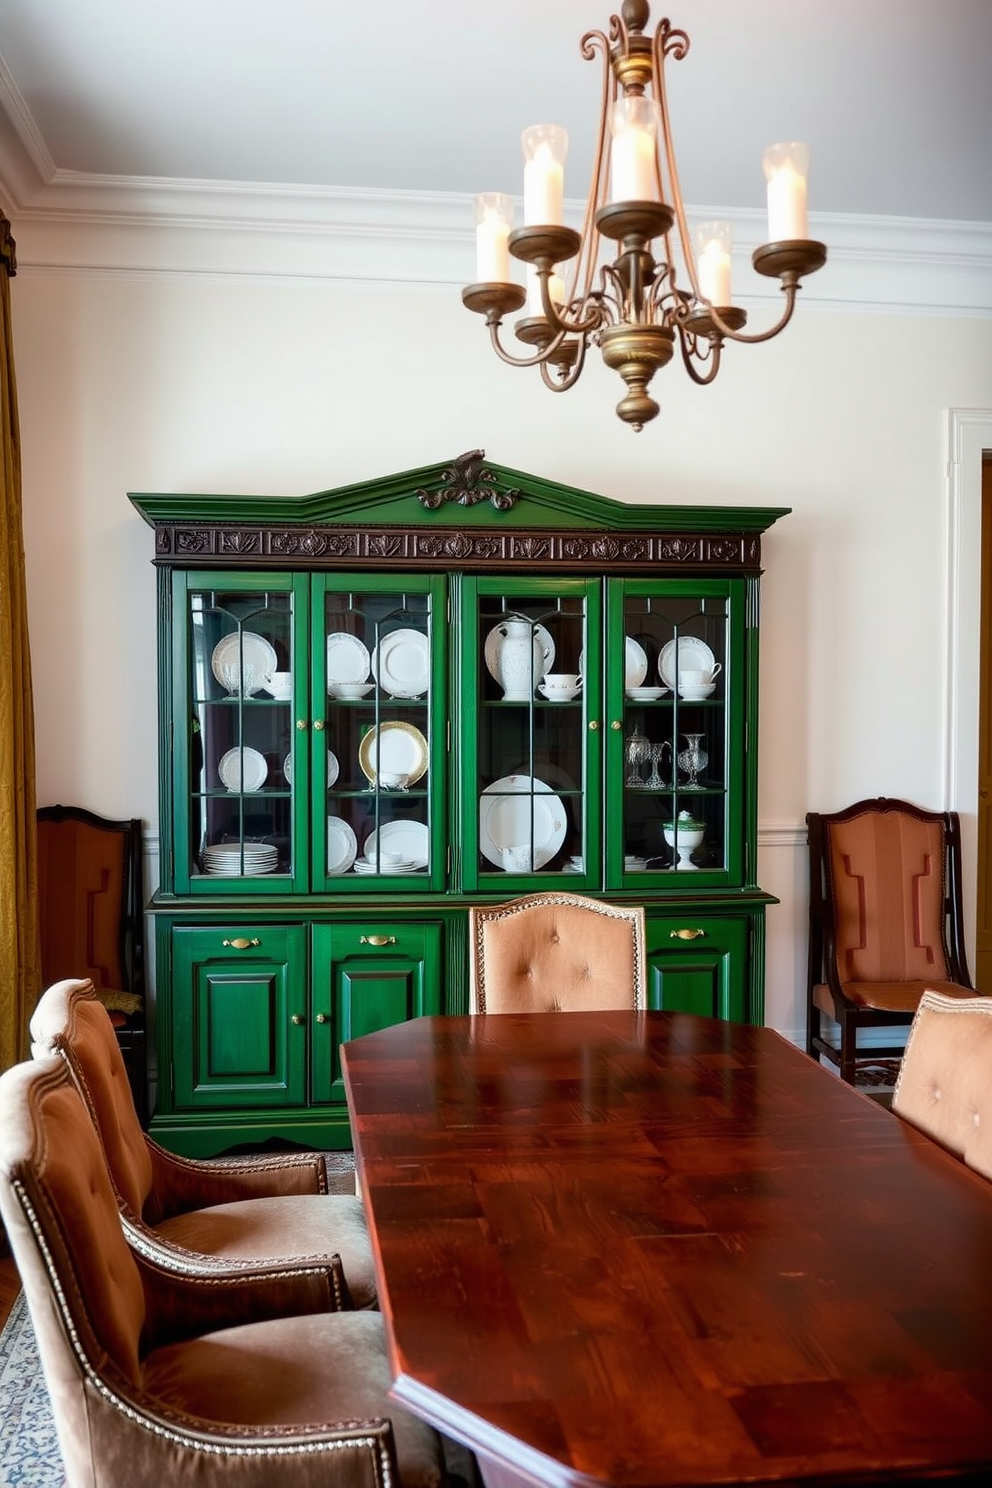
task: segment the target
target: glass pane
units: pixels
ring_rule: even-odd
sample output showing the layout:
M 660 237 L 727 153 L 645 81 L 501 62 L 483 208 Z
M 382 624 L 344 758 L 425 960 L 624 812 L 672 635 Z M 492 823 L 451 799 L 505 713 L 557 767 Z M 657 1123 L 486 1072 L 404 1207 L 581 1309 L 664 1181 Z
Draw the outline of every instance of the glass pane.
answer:
M 292 667 L 292 595 L 285 592 L 230 592 L 211 590 L 190 593 L 188 615 L 190 698 L 190 818 L 191 872 L 229 879 L 293 873 L 291 766 L 287 766 L 293 731 Z
M 326 875 L 423 879 L 428 874 L 432 789 L 430 773 L 430 687 L 432 644 L 430 595 L 336 592 L 325 595 L 324 621 L 327 704 Z
M 584 596 L 538 600 L 513 593 L 480 599 L 480 656 L 478 669 L 479 868 L 482 873 L 532 874 L 584 871 L 583 811 L 585 768 L 583 653 L 585 642 L 586 608 Z
M 726 597 L 628 597 L 625 601 L 625 773 L 624 848 L 626 872 L 727 868 L 727 780 L 729 603 Z

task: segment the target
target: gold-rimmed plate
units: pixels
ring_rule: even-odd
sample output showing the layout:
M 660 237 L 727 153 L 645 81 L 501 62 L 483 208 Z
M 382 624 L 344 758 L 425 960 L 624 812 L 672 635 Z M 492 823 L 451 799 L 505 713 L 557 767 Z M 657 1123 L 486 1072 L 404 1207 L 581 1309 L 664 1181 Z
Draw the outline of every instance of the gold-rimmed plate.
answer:
M 369 730 L 359 745 L 359 763 L 367 779 L 373 784 L 380 772 L 389 775 L 406 776 L 406 783 L 410 785 L 421 779 L 428 769 L 429 759 L 427 740 L 418 728 L 410 723 L 398 720 L 385 722 Z

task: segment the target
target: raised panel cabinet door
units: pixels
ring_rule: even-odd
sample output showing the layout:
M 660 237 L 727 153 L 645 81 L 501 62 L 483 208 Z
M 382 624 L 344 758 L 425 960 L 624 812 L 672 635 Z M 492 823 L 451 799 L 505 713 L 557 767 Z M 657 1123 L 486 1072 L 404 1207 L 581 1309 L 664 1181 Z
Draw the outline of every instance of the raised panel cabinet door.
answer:
M 747 994 L 749 923 L 748 917 L 732 918 L 702 916 L 690 909 L 683 913 L 660 916 L 649 915 L 647 925 L 648 1005 L 651 1009 L 688 1012 L 709 1017 L 745 1021 L 747 1014 Z
M 313 926 L 313 1014 L 312 1101 L 345 1104 L 346 1099 L 341 1068 L 340 1044 L 386 1027 L 442 1010 L 442 932 L 440 923 L 383 923 L 378 918 L 337 925 Z
M 173 933 L 172 1029 L 174 1104 L 177 1109 L 252 1108 L 302 1105 L 306 1098 L 307 1002 L 307 938 L 305 926 L 220 926 L 176 928 Z

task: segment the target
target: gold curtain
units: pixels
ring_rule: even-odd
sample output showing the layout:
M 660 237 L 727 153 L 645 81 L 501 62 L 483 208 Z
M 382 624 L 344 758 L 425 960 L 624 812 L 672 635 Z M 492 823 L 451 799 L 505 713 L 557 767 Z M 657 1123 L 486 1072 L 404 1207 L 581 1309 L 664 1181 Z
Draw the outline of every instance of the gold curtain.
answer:
M 10 221 L 0 216 L 0 1070 L 29 1056 L 27 1023 L 40 989 L 40 950 L 38 941 L 34 730 L 21 498 L 21 461 L 11 318 L 10 280 L 17 270 Z

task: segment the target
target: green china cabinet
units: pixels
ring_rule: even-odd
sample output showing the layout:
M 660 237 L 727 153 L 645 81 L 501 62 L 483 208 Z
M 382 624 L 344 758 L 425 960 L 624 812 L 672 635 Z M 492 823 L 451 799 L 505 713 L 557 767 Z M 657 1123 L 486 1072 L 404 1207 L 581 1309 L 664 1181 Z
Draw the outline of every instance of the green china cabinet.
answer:
M 758 1023 L 763 1019 L 764 909 L 772 899 L 756 882 L 759 537 L 786 509 L 631 506 L 492 464 L 478 450 L 451 462 L 307 497 L 132 495 L 130 500 L 153 529 L 159 578 L 160 886 L 155 895 L 157 1102 L 151 1130 L 168 1148 L 195 1156 L 276 1139 L 328 1148 L 351 1145 L 338 1053 L 342 1041 L 426 1013 L 467 1011 L 467 906 L 541 890 L 577 892 L 646 906 L 650 1005 Z

